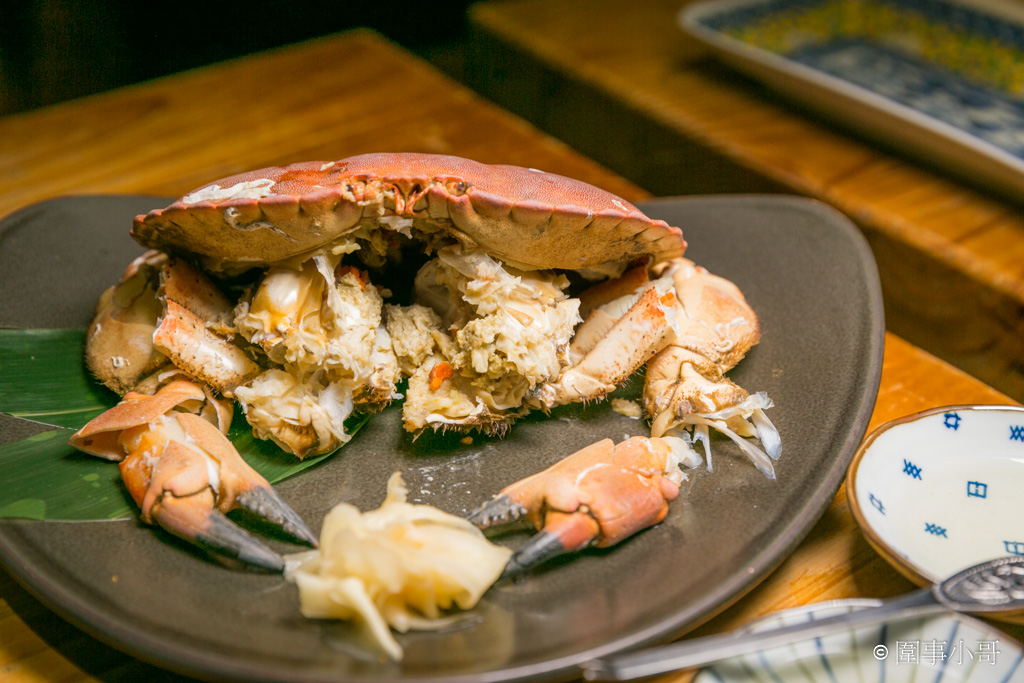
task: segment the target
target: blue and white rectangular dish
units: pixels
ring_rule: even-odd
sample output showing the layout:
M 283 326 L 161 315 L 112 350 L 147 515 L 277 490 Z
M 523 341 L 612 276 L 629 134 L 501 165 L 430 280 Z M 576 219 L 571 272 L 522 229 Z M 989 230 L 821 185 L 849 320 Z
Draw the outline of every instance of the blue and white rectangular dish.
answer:
M 678 18 L 683 29 L 715 50 L 724 60 L 812 107 L 898 149 L 925 158 L 985 186 L 1019 199 L 1024 188 L 1024 3 L 986 0 L 707 0 L 684 7 Z

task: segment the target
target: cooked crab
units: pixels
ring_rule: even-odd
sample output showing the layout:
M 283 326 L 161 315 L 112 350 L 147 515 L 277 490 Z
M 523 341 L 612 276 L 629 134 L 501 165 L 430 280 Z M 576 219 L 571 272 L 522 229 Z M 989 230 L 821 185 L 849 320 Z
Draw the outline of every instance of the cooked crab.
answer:
M 585 183 L 532 169 L 486 165 L 454 157 L 418 154 L 370 154 L 332 162 L 310 162 L 232 176 L 189 193 L 170 206 L 136 218 L 132 235 L 151 250 L 130 267 L 120 285 L 104 295 L 86 344 L 88 365 L 101 380 L 120 393 L 151 390 L 148 374 L 166 362 L 211 391 L 238 401 L 255 434 L 300 457 L 329 452 L 349 439 L 344 422 L 354 412 L 374 412 L 398 397 L 397 384 L 407 378 L 403 417 L 406 430 L 449 429 L 501 433 L 523 414 L 568 403 L 602 398 L 679 336 L 681 317 L 691 315 L 681 302 L 676 278 L 658 267 L 680 257 L 685 247 L 680 230 L 646 216 L 624 200 Z M 670 402 L 672 415 L 682 415 L 680 401 Z

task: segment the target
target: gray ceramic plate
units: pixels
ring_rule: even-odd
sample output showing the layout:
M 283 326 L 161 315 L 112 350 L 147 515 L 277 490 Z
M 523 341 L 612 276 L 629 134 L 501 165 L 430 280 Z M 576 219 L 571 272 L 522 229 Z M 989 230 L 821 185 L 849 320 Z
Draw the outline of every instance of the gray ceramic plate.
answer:
M 216 679 L 321 681 L 356 680 L 482 681 L 572 677 L 580 661 L 679 635 L 712 616 L 757 584 L 784 559 L 826 509 L 866 428 L 879 382 L 884 334 L 882 307 L 876 270 L 867 245 L 848 221 L 827 207 L 801 199 L 778 197 L 660 199 L 640 206 L 651 215 L 684 227 L 692 259 L 738 283 L 760 316 L 764 339 L 731 375 L 747 389 L 767 391 L 777 404 L 769 413 L 782 434 L 784 450 L 774 483 L 762 477 L 726 439 L 715 440 L 715 472 L 695 472 L 665 522 L 610 550 L 589 552 L 539 571 L 520 582 L 497 584 L 472 614 L 448 632 L 400 635 L 407 657 L 401 666 L 377 661 L 348 625 L 304 620 L 298 613 L 296 589 L 278 577 L 228 570 L 188 551 L 173 538 L 130 521 L 79 523 L 0 521 L 0 558 L 15 578 L 62 616 L 97 637 L 140 658 L 187 674 Z M 414 442 L 400 430 L 398 409 L 376 416 L 336 458 L 279 485 L 280 492 L 315 529 L 331 505 L 347 500 L 364 509 L 380 505 L 389 473 L 402 469 L 416 499 L 461 514 L 504 486 L 599 438 L 645 433 L 645 426 L 599 405 L 561 409 L 549 419 L 527 419 L 502 440 L 475 439 L 469 447 L 453 439 L 424 437 Z M 22 327 L 86 326 L 99 292 L 115 280 L 138 249 L 126 235 L 131 217 L 164 202 L 145 197 L 74 197 L 32 206 L 0 223 L 0 324 Z M 37 429 L 4 417 L 0 439 L 9 440 Z M 510 545 L 523 542 L 523 533 L 503 537 Z M 272 541 L 283 552 L 292 547 Z

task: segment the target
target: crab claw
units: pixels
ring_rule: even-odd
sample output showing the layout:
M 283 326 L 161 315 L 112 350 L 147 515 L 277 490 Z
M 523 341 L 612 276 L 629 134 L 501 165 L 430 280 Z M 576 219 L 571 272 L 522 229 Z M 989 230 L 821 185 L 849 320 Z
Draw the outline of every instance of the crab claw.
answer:
M 576 452 L 548 469 L 507 487 L 467 518 L 481 529 L 524 518 L 541 532 L 512 556 L 503 575 L 510 576 L 522 573 L 552 558 L 591 546 L 606 547 L 616 544 L 637 532 L 660 522 L 667 515 L 668 503 L 678 495 L 679 487 L 685 476 L 679 467 L 680 453 L 676 439 L 633 437 L 616 445 L 608 438 Z
M 139 506 L 143 522 L 158 524 L 169 532 L 210 552 L 274 571 L 284 570 L 282 558 L 226 518 L 224 513 L 242 507 L 280 527 L 300 541 L 316 546 L 316 537 L 267 482 L 244 461 L 224 434 L 201 414 L 206 402 L 215 400 L 194 383 L 180 380 L 169 383 L 152 396 L 128 393 L 122 402 L 91 421 L 70 439 L 71 445 L 91 454 L 120 461 L 120 471 L 127 490 Z

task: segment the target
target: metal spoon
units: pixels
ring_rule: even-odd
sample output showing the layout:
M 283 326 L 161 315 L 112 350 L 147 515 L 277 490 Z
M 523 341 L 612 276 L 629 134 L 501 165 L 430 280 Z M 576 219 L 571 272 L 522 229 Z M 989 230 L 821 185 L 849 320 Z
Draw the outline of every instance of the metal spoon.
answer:
M 939 583 L 883 602 L 877 606 L 825 618 L 758 632 L 734 632 L 699 638 L 640 651 L 591 660 L 581 665 L 583 678 L 594 681 L 624 681 L 703 665 L 791 643 L 811 636 L 818 637 L 882 622 L 906 619 L 947 611 L 977 613 L 1010 612 L 1024 610 L 1024 557 L 1016 556 L 989 561 L 962 571 Z

